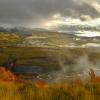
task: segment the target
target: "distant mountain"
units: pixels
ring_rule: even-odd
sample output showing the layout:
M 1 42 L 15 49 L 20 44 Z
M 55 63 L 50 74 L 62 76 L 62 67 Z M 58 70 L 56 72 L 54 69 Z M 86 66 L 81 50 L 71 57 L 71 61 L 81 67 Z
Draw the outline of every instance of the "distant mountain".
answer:
M 95 26 L 81 25 L 82 26 L 78 25 L 61 25 L 55 28 L 50 30 L 43 28 L 32 28 L 20 27 L 8 28 L 0 27 L 0 32 L 11 33 L 18 33 L 20 35 L 31 35 L 32 33 L 37 34 L 46 34 L 44 33 L 48 34 L 61 33 L 61 34 L 66 33 L 66 35 L 68 34 L 71 35 L 80 36 L 84 37 L 82 36 L 87 37 L 98 37 L 99 36 L 100 38 L 100 26 Z
M 28 34 L 32 34 L 34 31 L 34 33 L 47 32 L 54 32 L 54 31 L 41 28 L 30 28 L 20 27 L 8 28 L 0 27 L 0 32 L 14 33 L 23 34 L 21 35 Z
M 14 27 L 16 28 L 11 28 L 10 27 L 9 32 L 13 33 L 26 34 L 31 34 L 32 33 L 32 29 L 23 27 Z
M 2 27 L 0 27 L 0 32 L 8 32 L 8 30 L 6 28 Z
M 33 30 L 32 28 L 33 32 L 52 32 L 54 30 L 50 30 L 43 28 L 33 28 Z

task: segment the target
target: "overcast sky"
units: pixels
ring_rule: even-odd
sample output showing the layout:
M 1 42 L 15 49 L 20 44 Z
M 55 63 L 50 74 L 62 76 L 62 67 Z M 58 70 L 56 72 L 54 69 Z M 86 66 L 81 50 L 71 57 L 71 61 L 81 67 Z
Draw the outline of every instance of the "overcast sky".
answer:
M 38 24 L 42 23 L 47 20 L 50 20 L 51 16 L 52 16 L 58 13 L 62 15 L 62 16 L 66 16 L 75 18 L 79 18 L 84 15 L 88 15 L 89 17 L 93 19 L 98 18 L 100 17 L 100 0 L 0 0 L 0 25 L 12 25 L 12 26 L 16 25 L 31 26 L 40 25 Z

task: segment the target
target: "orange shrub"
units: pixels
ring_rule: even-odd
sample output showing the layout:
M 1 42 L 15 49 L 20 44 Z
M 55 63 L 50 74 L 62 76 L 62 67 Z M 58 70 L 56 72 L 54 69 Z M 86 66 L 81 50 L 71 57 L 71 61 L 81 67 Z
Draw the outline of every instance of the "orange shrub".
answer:
M 95 79 L 96 82 L 100 82 L 100 76 L 96 76 Z
M 94 80 L 96 75 L 95 74 L 94 70 L 92 69 L 90 69 L 89 75 L 91 80 Z
M 90 80 L 93 82 L 100 82 L 100 76 L 96 76 L 96 75 L 93 69 L 90 69 L 89 76 L 90 74 Z
M 5 72 L 5 68 L 0 66 L 0 73 L 1 73 Z
M 6 76 L 5 80 L 10 81 L 15 80 L 15 76 L 9 71 L 6 71 L 7 76 Z
M 47 83 L 43 80 L 39 80 L 41 79 L 35 81 L 35 85 L 40 88 L 45 86 L 46 84 Z
M 6 71 L 4 67 L 0 67 L 0 80 L 6 81 L 10 81 L 15 80 L 15 76 L 9 71 Z
M 74 85 L 78 86 L 82 84 L 82 81 L 80 76 L 77 76 L 73 81 L 73 85 Z

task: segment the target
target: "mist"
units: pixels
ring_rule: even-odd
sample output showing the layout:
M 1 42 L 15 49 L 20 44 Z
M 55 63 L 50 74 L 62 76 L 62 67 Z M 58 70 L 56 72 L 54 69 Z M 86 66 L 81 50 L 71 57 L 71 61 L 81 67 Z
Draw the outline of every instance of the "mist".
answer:
M 60 67 L 60 69 L 56 71 L 54 71 L 48 74 L 48 81 L 52 83 L 53 81 L 54 83 L 57 82 L 71 81 L 77 78 L 77 77 L 81 77 L 79 78 L 83 81 L 86 81 L 89 77 L 90 68 L 91 69 L 93 69 L 96 75 L 100 75 L 100 71 L 99 67 L 100 63 L 99 62 L 97 58 L 93 58 L 96 59 L 97 59 L 97 60 L 94 64 L 94 62 L 90 60 L 89 52 L 87 53 L 85 53 L 81 55 L 76 55 L 79 57 L 75 58 L 74 55 L 69 52 L 72 57 L 71 60 L 73 61 L 70 63 L 65 63 L 68 62 L 68 58 L 67 60 L 62 57 L 59 56 L 59 58 L 57 58 L 58 63 Z M 92 56 L 92 53 L 91 54 Z

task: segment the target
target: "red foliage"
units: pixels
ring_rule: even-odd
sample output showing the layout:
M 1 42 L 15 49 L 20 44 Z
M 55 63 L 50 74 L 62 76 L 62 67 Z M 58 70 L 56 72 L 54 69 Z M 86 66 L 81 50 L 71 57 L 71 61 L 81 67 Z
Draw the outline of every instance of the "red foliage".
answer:
M 96 82 L 100 82 L 100 76 L 96 76 L 95 79 Z
M 6 79 L 6 80 L 10 81 L 15 80 L 15 76 L 9 71 L 6 71 L 7 74 Z
M 47 83 L 43 80 L 38 79 L 40 80 L 35 81 L 35 85 L 40 88 L 45 86 L 46 84 Z
M 0 73 L 1 73 L 5 72 L 5 68 L 0 66 Z
M 76 85 L 81 85 L 82 81 L 80 76 L 78 76 L 73 80 L 73 84 Z
M 15 82 L 18 83 L 26 84 L 27 82 L 23 80 L 19 79 L 16 79 Z
M 91 81 L 96 82 L 100 82 L 100 76 L 96 76 L 96 75 L 93 69 L 92 70 L 91 68 L 89 73 Z
M 93 80 L 94 80 L 96 76 L 94 70 L 92 69 L 90 69 L 89 76 L 90 74 L 90 79 Z
M 9 71 L 6 71 L 4 67 L 0 67 L 0 80 L 7 81 L 11 81 L 15 80 L 15 76 L 13 75 L 14 74 Z

